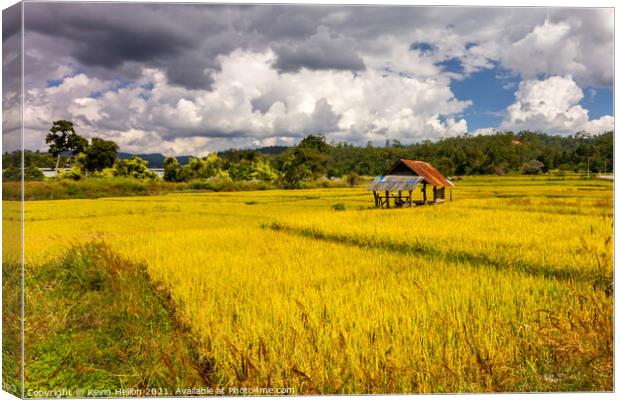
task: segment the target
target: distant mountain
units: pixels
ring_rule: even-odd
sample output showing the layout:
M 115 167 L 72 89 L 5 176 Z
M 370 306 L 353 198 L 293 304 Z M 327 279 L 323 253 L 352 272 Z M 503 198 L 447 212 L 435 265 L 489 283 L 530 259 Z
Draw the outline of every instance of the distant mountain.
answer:
M 148 161 L 148 166 L 151 168 L 163 168 L 164 162 L 166 156 L 160 153 L 136 154 L 124 152 L 118 152 L 118 159 L 129 159 L 133 156 L 136 155 L 143 159 Z M 290 148 L 286 146 L 269 146 L 253 149 L 258 153 L 270 155 L 276 155 L 280 154 Z M 190 156 L 179 156 L 174 158 L 182 165 L 189 163 Z
M 148 166 L 151 168 L 163 168 L 164 162 L 166 157 L 160 153 L 140 154 L 135 154 L 123 152 L 118 152 L 118 159 L 129 159 L 133 156 L 136 155 L 143 159 L 148 161 Z M 188 164 L 190 156 L 179 156 L 175 157 L 181 165 Z

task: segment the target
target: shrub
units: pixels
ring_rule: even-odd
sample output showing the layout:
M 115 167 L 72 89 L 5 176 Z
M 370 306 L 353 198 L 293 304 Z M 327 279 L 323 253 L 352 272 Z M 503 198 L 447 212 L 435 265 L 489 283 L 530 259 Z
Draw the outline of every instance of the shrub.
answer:
M 341 203 L 337 203 L 333 205 L 332 206 L 331 208 L 336 211 L 346 211 L 346 207 L 345 204 Z
M 257 180 L 265 182 L 276 182 L 280 177 L 278 173 L 271 165 L 271 164 L 265 161 L 258 161 L 254 166 L 254 172 L 252 173 L 252 177 Z
M 197 179 L 206 179 L 214 177 L 221 173 L 221 169 L 219 168 L 220 160 L 216 154 L 212 154 L 205 158 L 191 158 L 188 164 L 181 167 L 179 180 L 184 181 L 189 181 Z
M 24 167 L 24 181 L 40 181 L 44 179 L 44 174 L 37 168 L 32 166 Z M 3 171 L 2 176 L 3 180 L 8 181 L 21 181 L 21 169 L 18 167 L 9 167 Z
M 40 181 L 44 180 L 44 175 L 39 168 L 33 166 L 29 166 L 24 169 L 24 180 L 29 181 Z
M 128 160 L 117 160 L 114 166 L 113 175 L 119 177 L 129 177 L 137 179 L 146 179 L 153 180 L 158 179 L 158 175 L 154 172 L 148 169 L 148 161 L 144 160 L 137 156 L 133 156 Z
M 252 179 L 252 175 L 254 171 L 254 164 L 243 160 L 242 162 L 236 163 L 231 163 L 227 171 L 229 175 L 233 180 L 238 181 L 246 181 Z
M 101 178 L 110 178 L 114 177 L 114 168 L 104 168 L 103 170 L 99 171 L 97 171 L 91 174 L 92 177 Z
M 531 160 L 531 161 L 524 163 L 521 168 L 521 172 L 524 174 L 534 175 L 535 174 L 539 174 L 541 173 L 544 166 L 544 165 L 541 161 L 537 160 Z
M 74 166 L 74 167 L 67 171 L 63 170 L 59 172 L 56 176 L 56 179 L 63 180 L 72 180 L 77 181 L 83 178 L 84 174 L 82 170 L 78 167 Z

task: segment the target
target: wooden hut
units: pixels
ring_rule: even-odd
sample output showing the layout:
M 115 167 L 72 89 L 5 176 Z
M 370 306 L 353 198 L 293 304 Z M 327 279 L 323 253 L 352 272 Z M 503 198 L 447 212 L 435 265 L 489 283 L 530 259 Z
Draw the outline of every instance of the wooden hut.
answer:
M 373 191 L 374 198 L 376 207 L 384 208 L 397 207 L 410 207 L 414 205 L 437 204 L 445 201 L 445 189 L 454 187 L 453 183 L 442 175 L 435 167 L 428 163 L 421 161 L 401 159 L 388 170 L 384 175 L 376 177 L 370 185 L 368 189 Z M 414 191 L 421 186 L 422 198 L 414 201 Z M 427 190 L 427 186 L 432 186 L 432 200 L 428 198 Z

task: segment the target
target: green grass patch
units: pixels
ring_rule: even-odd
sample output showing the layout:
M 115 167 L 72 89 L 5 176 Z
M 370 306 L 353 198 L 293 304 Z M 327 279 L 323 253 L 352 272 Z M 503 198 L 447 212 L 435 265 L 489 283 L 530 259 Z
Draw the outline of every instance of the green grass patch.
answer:
M 22 341 L 21 328 L 21 265 L 16 262 L 8 262 L 4 261 L 2 267 L 2 375 L 3 390 L 21 398 L 21 345 Z
M 142 265 L 130 263 L 121 259 L 102 244 L 89 244 L 70 249 L 61 257 L 41 265 L 26 268 L 26 344 L 25 362 L 26 367 L 25 394 L 48 390 L 71 390 L 71 396 L 77 396 L 76 390 L 86 388 L 94 391 L 81 396 L 120 396 L 116 389 L 139 389 L 144 397 L 148 388 L 160 388 L 168 392 L 159 394 L 171 396 L 178 387 L 203 387 L 209 384 L 213 363 L 198 358 L 194 351 L 195 347 L 186 329 L 175 317 L 175 309 L 169 295 L 165 289 L 151 281 Z
M 24 186 L 24 200 L 31 200 L 94 199 L 108 197 L 146 196 L 160 195 L 178 192 L 224 192 L 268 190 L 281 188 L 279 184 L 256 181 L 237 181 L 218 179 L 193 180 L 188 182 L 168 182 L 160 179 L 154 180 L 141 180 L 132 178 L 116 177 L 93 177 L 79 180 L 61 179 L 47 179 L 43 181 L 25 181 Z M 21 182 L 3 181 L 3 200 L 21 200 Z M 306 188 L 326 187 L 330 188 L 345 187 L 346 183 L 342 181 L 330 181 L 319 180 L 305 183 Z

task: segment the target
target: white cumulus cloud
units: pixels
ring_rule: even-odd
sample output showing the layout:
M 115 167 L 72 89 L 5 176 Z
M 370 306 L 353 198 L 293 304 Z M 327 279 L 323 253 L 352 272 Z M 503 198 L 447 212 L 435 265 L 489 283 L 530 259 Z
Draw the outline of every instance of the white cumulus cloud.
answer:
M 171 5 L 153 8 L 147 5 L 28 3 L 26 16 L 25 83 L 25 127 L 27 148 L 45 149 L 43 138 L 53 119 L 72 119 L 85 137 L 99 136 L 117 141 L 124 151 L 161 151 L 168 154 L 202 154 L 226 148 L 294 143 L 307 134 L 325 134 L 328 139 L 359 144 L 397 139 L 405 143 L 460 134 L 477 125 L 476 116 L 488 112 L 467 100 L 469 93 L 455 95 L 450 86 L 457 80 L 478 79 L 477 72 L 496 69 L 498 84 L 511 91 L 517 90 L 515 102 L 506 110 L 493 110 L 505 116 L 501 125 L 473 132 L 484 135 L 494 129 L 538 129 L 551 133 L 598 132 L 613 128 L 613 116 L 591 119 L 580 102 L 586 91 L 608 90 L 613 84 L 613 8 L 364 7 L 281 6 L 231 7 Z M 18 72 L 4 78 L 3 104 L 14 104 Z M 5 64 L 20 72 L 14 37 L 7 40 Z M 6 131 L 16 131 L 19 113 L 9 111 L 2 121 Z M 462 114 L 469 111 L 469 122 Z M 478 90 L 486 90 L 482 81 Z
M 614 119 L 610 116 L 604 116 L 595 120 L 590 119 L 587 110 L 578 104 L 584 97 L 583 92 L 570 75 L 565 76 L 555 76 L 542 80 L 530 80 L 522 81 L 515 95 L 515 102 L 507 108 L 505 118 L 500 125 L 501 129 L 522 130 L 538 130 L 554 134 L 573 134 L 579 131 L 584 131 L 595 134 L 613 130 Z
M 89 137 L 98 136 L 116 140 L 124 151 L 158 151 L 175 154 L 202 154 L 240 144 L 289 144 L 308 134 L 326 134 L 330 140 L 343 140 L 360 144 L 370 141 L 382 144 L 386 138 L 411 141 L 428 137 L 443 137 L 461 134 L 467 131 L 467 122 L 458 116 L 472 103 L 456 99 L 449 86 L 450 80 L 446 78 L 413 78 L 391 73 L 368 70 L 354 74 L 348 71 L 302 69 L 292 73 L 279 73 L 273 63 L 273 51 L 251 52 L 238 50 L 220 59 L 222 70 L 214 74 L 212 90 L 193 90 L 170 84 L 163 72 L 153 69 L 144 69 L 135 84 L 125 88 L 112 88 L 98 79 L 82 74 L 67 78 L 56 87 L 32 90 L 27 95 L 26 118 L 30 120 L 27 132 L 27 145 L 44 149 L 43 139 L 51 121 L 62 118 L 73 119 L 81 133 Z M 102 92 L 97 96 L 91 96 L 95 92 Z

